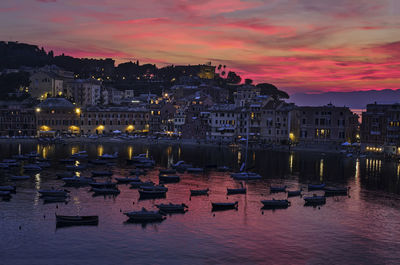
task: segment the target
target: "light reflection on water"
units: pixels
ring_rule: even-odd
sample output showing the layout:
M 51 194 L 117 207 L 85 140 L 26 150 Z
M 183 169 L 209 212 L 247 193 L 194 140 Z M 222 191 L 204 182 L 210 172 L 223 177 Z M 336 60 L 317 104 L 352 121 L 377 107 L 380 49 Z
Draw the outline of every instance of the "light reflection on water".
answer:
M 144 152 L 157 161 L 157 168 L 141 179 L 158 182 L 158 169 L 181 159 L 196 166 L 215 164 L 238 168 L 243 152 L 236 149 L 193 146 L 143 145 L 118 145 L 114 144 L 92 144 L 40 147 L 38 152 L 52 160 L 53 167 L 38 174 L 30 181 L 18 183 L 17 192 L 9 202 L 0 202 L 0 214 L 2 239 L 0 245 L 2 262 L 8 264 L 81 264 L 83 260 L 86 264 L 202 264 L 206 263 L 261 264 L 269 263 L 274 264 L 397 264 L 399 259 L 400 231 L 399 163 L 378 159 L 346 158 L 336 155 L 312 153 L 256 151 L 249 156 L 249 168 L 253 168 L 263 176 L 264 180 L 246 183 L 247 194 L 226 196 L 226 188 L 240 187 L 240 183 L 231 179 L 227 173 L 213 171 L 200 175 L 184 174 L 180 183 L 168 185 L 167 199 L 139 200 L 138 192 L 125 185 L 118 185 L 122 193 L 116 197 L 93 197 L 88 187 L 71 189 L 69 204 L 43 204 L 36 191 L 41 188 L 60 187 L 62 181 L 56 179 L 55 173 L 64 167 L 55 160 L 68 157 L 74 150 L 87 150 L 90 158 L 94 159 L 97 155 L 118 151 L 122 156 L 117 166 L 112 168 L 116 176 L 126 176 L 133 167 L 125 165 L 125 160 Z M 285 184 L 291 189 L 306 187 L 307 183 L 317 183 L 322 179 L 330 185 L 351 186 L 350 197 L 327 198 L 327 204 L 319 208 L 305 207 L 301 197 L 289 198 L 292 204 L 288 209 L 275 211 L 261 210 L 260 199 L 284 199 L 287 195 L 280 193 L 271 195 L 268 190 L 271 184 Z M 189 205 L 189 213 L 170 216 L 162 223 L 142 225 L 125 224 L 126 218 L 121 212 L 145 208 L 154 209 L 154 204 L 162 202 L 184 203 Z M 99 215 L 100 221 L 98 227 L 76 227 L 55 229 L 55 212 L 63 214 Z M 210 203 L 214 201 L 236 201 L 240 202 L 238 211 L 211 212 Z M 210 188 L 210 197 L 188 197 L 189 189 Z M 3 149 L 18 153 L 21 148 L 24 154 L 36 149 L 35 145 L 12 146 Z M 88 177 L 93 167 L 79 173 Z M 7 183 L 2 175 L 0 184 Z M 102 170 L 112 169 L 108 167 L 98 167 Z M 2 153 L 2 158 L 12 154 Z

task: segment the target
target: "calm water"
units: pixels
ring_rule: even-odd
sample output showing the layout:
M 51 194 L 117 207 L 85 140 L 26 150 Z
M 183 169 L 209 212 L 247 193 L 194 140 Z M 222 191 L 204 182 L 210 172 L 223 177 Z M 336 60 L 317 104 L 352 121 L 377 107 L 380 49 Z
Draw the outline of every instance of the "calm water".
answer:
M 265 151 L 249 152 L 249 159 L 264 179 L 247 183 L 247 194 L 226 196 L 226 187 L 240 187 L 239 183 L 231 179 L 228 173 L 210 172 L 201 175 L 183 174 L 180 183 L 166 185 L 169 189 L 166 199 L 138 201 L 138 191 L 120 184 L 121 195 L 114 197 L 92 197 L 88 187 L 71 188 L 71 198 L 69 204 L 43 204 L 36 191 L 41 188 L 60 187 L 63 183 L 54 176 L 65 167 L 56 161 L 80 150 L 87 150 L 92 159 L 100 154 L 119 151 L 121 158 L 113 169 L 115 176 L 127 175 L 132 166 L 126 166 L 125 160 L 134 155 L 147 152 L 157 161 L 157 167 L 142 179 L 158 181 L 158 169 L 182 159 L 196 166 L 211 164 L 226 165 L 238 168 L 245 155 L 236 149 L 203 147 L 185 147 L 162 145 L 93 144 L 49 146 L 1 144 L 1 159 L 14 154 L 36 151 L 52 161 L 52 167 L 35 176 L 30 180 L 17 183 L 17 192 L 10 201 L 0 201 L 0 264 L 400 264 L 400 258 L 400 167 L 398 163 L 374 159 L 345 158 L 339 155 L 323 155 L 316 153 L 294 153 Z M 269 185 L 274 184 L 286 184 L 293 190 L 319 180 L 334 185 L 351 185 L 350 197 L 328 197 L 326 205 L 319 208 L 305 207 L 303 199 L 299 197 L 290 198 L 291 207 L 281 210 L 261 210 L 260 200 L 266 198 L 285 198 L 285 193 L 269 195 Z M 154 204 L 160 202 L 186 203 L 189 207 L 188 213 L 169 216 L 163 223 L 142 225 L 124 223 L 128 219 L 120 211 L 138 210 L 142 207 L 154 208 Z M 56 229 L 54 212 L 61 214 L 99 215 L 99 226 L 89 227 L 72 227 Z M 239 211 L 211 212 L 211 201 L 239 201 Z M 189 197 L 189 189 L 210 188 L 210 197 Z M 7 175 L 2 173 L 0 184 L 9 184 Z M 81 175 L 88 176 L 93 168 L 87 168 Z M 20 169 L 13 174 L 23 174 Z

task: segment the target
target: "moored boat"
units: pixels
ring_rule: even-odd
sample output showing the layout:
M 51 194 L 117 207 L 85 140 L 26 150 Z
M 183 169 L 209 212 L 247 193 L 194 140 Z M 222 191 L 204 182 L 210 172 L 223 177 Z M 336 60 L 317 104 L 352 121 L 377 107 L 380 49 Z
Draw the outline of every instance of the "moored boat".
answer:
M 239 172 L 237 173 L 232 173 L 231 176 L 233 179 L 238 180 L 255 180 L 263 178 L 258 174 L 253 172 Z
M 99 158 L 104 159 L 114 159 L 118 158 L 118 152 L 113 153 L 115 154 L 104 154 L 100 156 L 99 157 Z
M 176 174 L 176 170 L 174 169 L 160 169 L 159 172 L 160 175 L 172 174 Z
M 324 183 L 320 183 L 322 184 L 308 184 L 308 189 L 309 191 L 314 190 L 320 190 L 325 189 L 323 188 L 327 185 Z
M 159 176 L 159 181 L 163 183 L 175 183 L 180 181 L 180 177 L 176 175 L 170 175 L 162 174 L 160 175 Z
M 66 197 L 68 195 L 69 191 L 63 190 L 56 190 L 52 189 L 50 190 L 39 190 L 38 193 L 42 196 L 61 197 Z
M 116 188 L 92 188 L 92 191 L 96 194 L 101 195 L 99 194 L 104 195 L 108 195 L 108 194 L 112 195 L 116 195 L 120 193 L 120 190 Z
M 78 165 L 68 165 L 67 164 L 66 169 L 72 171 L 77 171 L 86 169 L 86 165 L 80 164 Z
M 235 202 L 212 202 L 212 211 L 224 210 L 235 209 L 237 210 L 238 206 L 238 202 L 237 201 Z
M 138 222 L 143 222 L 160 221 L 164 220 L 166 217 L 162 215 L 159 211 L 149 211 L 144 208 L 143 207 L 141 211 L 124 212 L 126 213 L 124 213 L 129 219 L 129 221 Z
M 154 182 L 150 181 L 144 182 L 140 181 L 136 182 L 137 181 L 129 183 L 131 185 L 130 188 L 130 189 L 134 189 L 139 188 L 143 186 L 153 186 L 155 185 Z
M 104 182 L 94 182 L 90 183 L 90 186 L 93 188 L 116 188 L 117 183 L 112 182 L 108 181 Z
M 274 199 L 270 200 L 262 200 L 261 203 L 263 204 L 263 208 L 270 209 L 284 208 L 288 208 L 290 204 L 291 203 L 287 200 L 277 200 Z
M 321 205 L 326 203 L 326 197 L 324 196 L 318 196 L 315 194 L 311 197 L 304 197 L 305 203 L 305 205 L 313 205 L 313 206 L 317 205 Z
M 270 188 L 270 192 L 272 193 L 285 192 L 287 187 L 288 186 L 271 186 Z
M 204 169 L 203 168 L 193 167 L 189 167 L 185 170 L 187 170 L 187 172 L 192 173 L 203 173 L 204 171 Z
M 112 171 L 93 171 L 91 173 L 93 178 L 94 177 L 110 177 L 114 174 L 113 173 Z
M 231 189 L 227 188 L 227 193 L 228 195 L 235 194 L 245 194 L 246 192 L 246 188 L 241 188 Z
M 187 205 L 183 203 L 181 204 L 174 204 L 171 203 L 167 204 L 159 204 L 155 206 L 162 212 L 167 213 L 183 213 L 187 211 L 188 207 Z
M 56 213 L 56 222 L 57 226 L 62 225 L 97 225 L 99 220 L 98 216 L 73 216 L 57 215 Z
M 208 195 L 209 189 L 207 188 L 208 189 L 194 190 L 190 190 L 190 194 L 191 196 L 195 196 Z
M 91 178 L 75 176 L 71 177 L 69 177 L 63 178 L 62 179 L 65 183 L 66 185 L 77 186 L 83 186 L 88 185 L 93 182 L 93 179 Z
M 127 184 L 133 182 L 139 182 L 141 181 L 139 177 L 115 177 L 115 180 L 120 184 Z
M 168 192 L 164 190 L 148 189 L 142 189 L 142 187 L 139 191 L 140 197 L 140 199 L 153 198 L 162 198 L 166 197 L 166 192 Z
M 302 196 L 301 195 L 302 190 L 300 189 L 301 190 L 297 190 L 287 191 L 288 195 L 288 197 Z

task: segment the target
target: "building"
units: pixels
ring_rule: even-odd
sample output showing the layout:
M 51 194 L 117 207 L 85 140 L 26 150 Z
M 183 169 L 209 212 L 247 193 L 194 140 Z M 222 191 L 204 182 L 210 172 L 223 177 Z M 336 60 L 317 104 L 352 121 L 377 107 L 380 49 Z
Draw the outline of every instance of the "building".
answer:
M 325 106 L 311 107 L 298 107 L 299 123 L 299 143 L 309 143 L 332 144 L 340 144 L 346 142 L 353 143 L 357 141 L 358 121 L 358 116 L 351 111 L 348 107 L 337 107 L 330 104 Z
M 400 103 L 394 104 L 378 104 L 368 104 L 365 112 L 362 113 L 362 123 L 360 129 L 361 142 L 363 150 L 374 152 L 384 152 L 390 154 L 400 154 Z
M 181 108 L 178 108 L 174 116 L 174 133 L 179 136 L 181 136 L 182 130 L 182 128 L 185 123 L 186 116 L 185 114 L 185 110 L 182 106 Z
M 60 98 L 48 98 L 36 106 L 35 110 L 37 125 L 36 124 L 37 132 L 37 136 L 52 136 L 66 134 L 80 134 L 80 112 L 82 111 L 69 101 L 67 99 L 59 97 Z
M 147 108 L 143 107 L 129 107 L 115 106 L 111 107 L 97 106 L 92 107 L 88 107 L 82 110 L 80 117 L 80 133 L 89 135 L 92 134 L 113 134 L 114 132 L 127 133 L 147 133 L 149 130 L 149 112 Z
M 63 85 L 64 79 L 56 74 L 51 72 L 38 71 L 40 72 L 33 73 L 30 77 L 30 82 L 29 91 L 30 95 L 34 98 L 41 99 L 41 100 L 45 99 L 49 96 L 53 96 L 61 95 L 63 91 Z
M 36 124 L 35 109 L 24 104 L 17 102 L 9 102 L 7 104 L 0 106 L 0 136 L 36 136 Z
M 101 83 L 94 79 L 78 79 L 65 82 L 63 91 L 67 98 L 71 99 L 76 105 L 80 107 L 93 106 L 101 103 Z
M 186 112 L 185 114 L 186 118 L 182 128 L 181 134 L 182 138 L 187 139 L 206 140 L 209 131 L 210 115 L 208 108 L 213 105 L 211 100 L 209 97 L 201 96 L 194 95 L 194 96 L 187 98 Z
M 222 142 L 229 143 L 235 142 L 237 138 L 236 137 L 238 108 L 233 104 L 217 104 L 209 108 L 210 116 L 210 121 L 209 125 L 210 129 L 207 139 L 211 141 L 222 143 Z
M 271 100 L 266 104 L 262 107 L 261 116 L 261 129 L 260 136 L 262 143 L 267 143 L 282 144 L 293 143 L 298 141 L 299 132 L 298 115 L 297 107 L 292 103 L 290 104 L 280 100 Z

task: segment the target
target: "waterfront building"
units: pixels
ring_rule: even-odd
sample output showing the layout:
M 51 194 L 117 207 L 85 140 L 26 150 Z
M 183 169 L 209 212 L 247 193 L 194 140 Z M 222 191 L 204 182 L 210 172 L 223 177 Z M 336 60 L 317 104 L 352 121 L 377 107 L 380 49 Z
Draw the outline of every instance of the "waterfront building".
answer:
M 195 95 L 195 96 L 187 98 L 186 115 L 185 123 L 182 126 L 182 135 L 181 133 L 182 138 L 189 139 L 206 140 L 209 132 L 210 117 L 210 113 L 207 109 L 213 105 L 211 98 L 204 96 Z
M 209 128 L 210 130 L 207 139 L 211 141 L 222 143 L 231 143 L 236 141 L 236 137 L 238 108 L 233 104 L 216 104 L 209 108 L 210 116 Z
M 362 149 L 371 152 L 384 152 L 388 154 L 396 154 L 400 155 L 400 103 L 394 104 L 375 104 L 368 104 L 365 112 L 362 113 L 362 123 L 360 129 Z
M 0 136 L 32 136 L 36 135 L 36 124 L 35 109 L 28 105 L 18 102 L 7 102 L 7 104 L 0 104 Z
M 351 111 L 348 107 L 337 107 L 331 104 L 324 106 L 309 107 L 311 106 L 298 107 L 299 123 L 300 130 L 299 141 L 300 143 L 325 144 L 340 144 L 346 142 L 353 143 L 357 141 L 358 127 L 358 116 Z
M 91 106 L 83 109 L 80 115 L 80 133 L 89 135 L 92 134 L 113 134 L 114 132 L 127 133 L 145 133 L 149 132 L 149 113 L 148 109 L 142 106 L 135 107 L 113 106 Z
M 64 93 L 66 97 L 71 99 L 77 106 L 81 107 L 92 106 L 100 104 L 101 90 L 101 82 L 94 79 L 78 79 L 65 82 L 64 89 Z
M 179 107 L 181 108 L 178 108 L 174 116 L 174 131 L 175 135 L 181 136 L 182 130 L 182 128 L 185 123 L 186 116 L 185 114 L 185 110 L 183 107 Z
M 80 134 L 80 116 L 81 110 L 65 98 L 58 97 L 56 98 L 48 98 L 36 106 L 35 111 L 36 118 L 37 124 L 37 136 L 52 136 L 66 134 Z

